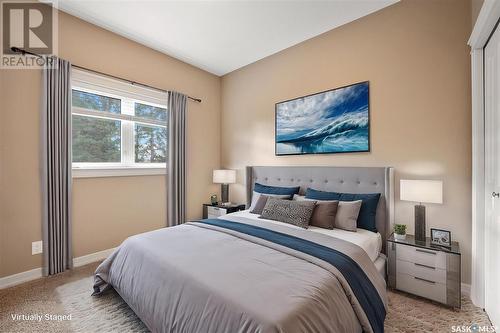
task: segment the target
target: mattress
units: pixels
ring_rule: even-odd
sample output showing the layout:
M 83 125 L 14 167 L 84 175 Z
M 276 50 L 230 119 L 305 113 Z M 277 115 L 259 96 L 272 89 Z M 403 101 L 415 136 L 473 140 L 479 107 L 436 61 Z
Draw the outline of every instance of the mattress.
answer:
M 382 237 L 377 231 L 377 233 L 363 229 L 358 228 L 356 232 L 348 231 L 340 229 L 327 229 L 311 226 L 306 230 L 313 232 L 319 233 L 341 239 L 352 243 L 362 248 L 368 255 L 372 262 L 375 262 L 379 256 L 382 248 Z M 287 226 L 291 228 L 302 229 L 302 228 L 289 224 L 260 218 L 258 214 L 253 214 L 248 210 L 241 211 L 225 215 L 222 218 L 230 221 L 232 216 L 238 217 L 242 217 L 261 222 L 264 221 L 274 224 Z

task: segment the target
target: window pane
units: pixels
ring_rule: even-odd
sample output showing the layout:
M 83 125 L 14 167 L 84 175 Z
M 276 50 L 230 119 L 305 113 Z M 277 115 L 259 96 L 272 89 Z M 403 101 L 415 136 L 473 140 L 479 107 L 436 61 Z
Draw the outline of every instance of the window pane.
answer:
M 135 124 L 135 159 L 136 163 L 165 163 L 166 159 L 167 129 L 164 127 L 152 126 L 139 124 Z
M 74 115 L 72 119 L 72 134 L 73 162 L 121 162 L 121 121 Z
M 135 116 L 141 117 L 144 118 L 156 120 L 165 121 L 167 120 L 167 113 L 165 108 L 156 107 L 149 105 L 139 103 L 135 103 Z
M 121 100 L 116 98 L 109 97 L 91 93 L 76 90 L 72 90 L 72 106 L 80 107 L 97 111 L 102 111 L 109 112 L 117 114 L 121 114 Z

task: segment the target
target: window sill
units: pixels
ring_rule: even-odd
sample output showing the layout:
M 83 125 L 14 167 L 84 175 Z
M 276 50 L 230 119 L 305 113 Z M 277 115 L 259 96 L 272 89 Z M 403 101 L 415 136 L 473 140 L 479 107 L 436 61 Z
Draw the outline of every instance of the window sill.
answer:
M 166 175 L 166 168 L 158 168 L 148 167 L 140 168 L 113 167 L 115 168 L 110 167 L 108 168 L 72 168 L 72 178 L 89 178 L 112 177 L 141 176 L 158 175 Z

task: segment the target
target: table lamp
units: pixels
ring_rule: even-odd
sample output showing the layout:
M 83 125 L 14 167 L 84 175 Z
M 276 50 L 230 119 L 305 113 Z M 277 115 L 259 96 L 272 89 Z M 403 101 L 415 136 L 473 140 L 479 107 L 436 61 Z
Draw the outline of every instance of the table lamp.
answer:
M 236 171 L 234 170 L 228 170 L 223 169 L 219 170 L 213 170 L 213 183 L 216 183 L 221 184 L 221 198 L 222 204 L 229 204 L 229 184 L 235 183 L 236 181 Z
M 418 202 L 419 204 L 415 206 L 415 240 L 420 241 L 426 241 L 426 217 L 425 206 L 421 203 L 433 203 L 442 204 L 443 198 L 442 189 L 443 185 L 442 181 L 430 180 L 400 180 L 400 200 L 407 201 Z

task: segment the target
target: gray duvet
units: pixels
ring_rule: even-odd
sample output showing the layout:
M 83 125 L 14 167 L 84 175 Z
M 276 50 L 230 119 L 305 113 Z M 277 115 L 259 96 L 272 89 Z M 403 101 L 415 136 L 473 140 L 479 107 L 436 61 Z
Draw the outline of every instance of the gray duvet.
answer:
M 130 237 L 96 269 L 94 292 L 98 295 L 112 286 L 121 296 L 152 332 L 160 332 L 373 332 L 368 319 L 342 274 L 333 266 L 326 262 L 306 254 L 247 234 L 197 222 L 191 222 L 178 226 L 154 231 Z M 353 259 L 364 271 L 387 308 L 385 282 L 364 250 L 349 242 L 322 234 L 240 217 L 225 216 L 224 219 L 255 225 L 298 237 L 338 250 Z

